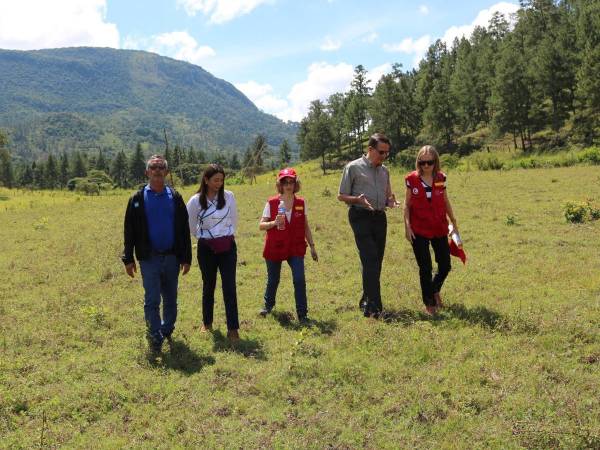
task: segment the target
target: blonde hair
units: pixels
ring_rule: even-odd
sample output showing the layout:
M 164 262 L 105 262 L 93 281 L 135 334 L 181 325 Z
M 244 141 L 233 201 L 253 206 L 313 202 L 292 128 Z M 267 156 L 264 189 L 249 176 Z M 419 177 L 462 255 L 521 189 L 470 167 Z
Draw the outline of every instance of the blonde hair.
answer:
M 427 154 L 432 154 L 434 162 L 433 171 L 434 174 L 441 171 L 440 164 L 440 160 L 439 155 L 435 147 L 431 145 L 424 145 L 418 152 L 416 157 L 415 166 L 417 171 L 421 176 L 422 170 L 418 163 L 422 157 Z
M 300 181 L 298 177 L 283 177 L 282 179 L 289 178 L 293 178 L 295 181 L 293 194 L 297 193 L 301 189 L 301 185 Z M 281 180 L 277 180 L 276 183 L 276 189 L 279 194 L 283 194 L 283 188 L 281 184 Z

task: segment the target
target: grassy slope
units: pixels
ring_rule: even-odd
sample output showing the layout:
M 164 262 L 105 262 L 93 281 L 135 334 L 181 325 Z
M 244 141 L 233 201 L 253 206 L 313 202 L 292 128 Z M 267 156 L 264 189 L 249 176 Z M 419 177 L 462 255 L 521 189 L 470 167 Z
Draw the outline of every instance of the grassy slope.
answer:
M 600 404 L 598 394 L 600 375 L 600 289 L 598 248 L 600 223 L 573 225 L 565 223 L 561 209 L 566 200 L 600 199 L 600 167 L 498 172 L 450 172 L 449 189 L 470 260 L 465 268 L 455 260 L 443 294 L 449 308 L 434 321 L 421 314 L 417 268 L 402 229 L 401 211 L 389 212 L 388 242 L 382 282 L 384 305 L 393 314 L 389 322 L 369 322 L 359 316 L 357 305 L 360 294 L 359 262 L 344 207 L 335 200 L 339 173 L 323 176 L 311 165 L 300 168 L 320 261 L 307 261 L 309 308 L 316 325 L 302 331 L 292 319 L 293 295 L 289 270 L 283 269 L 276 316 L 263 319 L 257 316 L 266 277 L 257 219 L 273 187 L 268 176 L 259 177 L 258 185 L 233 186 L 240 208 L 238 290 L 243 342 L 239 351 L 230 351 L 224 340 L 224 310 L 218 293 L 214 337 L 199 334 L 201 282 L 197 265 L 180 283 L 180 313 L 174 348 L 155 361 L 147 356 L 144 338 L 141 281 L 128 279 L 118 258 L 122 239 L 122 217 L 128 192 L 92 198 L 62 193 L 0 191 L 0 279 L 0 437 L 0 447 L 15 448 L 39 445 L 108 448 L 123 446 L 155 448 L 189 447 L 438 448 L 600 447 Z M 402 173 L 395 171 L 392 178 L 397 192 L 402 192 Z M 194 190 L 186 187 L 183 197 L 188 198 Z M 326 187 L 333 196 L 322 195 Z

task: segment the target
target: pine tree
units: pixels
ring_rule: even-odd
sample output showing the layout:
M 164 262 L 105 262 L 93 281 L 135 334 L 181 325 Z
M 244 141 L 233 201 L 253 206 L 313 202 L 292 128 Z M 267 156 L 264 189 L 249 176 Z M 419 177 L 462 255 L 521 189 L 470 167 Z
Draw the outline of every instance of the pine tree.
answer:
M 7 148 L 8 143 L 8 139 L 5 134 L 0 131 L 0 183 L 4 186 L 9 188 L 13 187 L 14 180 L 14 176 L 12 166 L 11 158 Z
M 108 171 L 109 166 L 107 161 L 104 156 L 102 149 L 99 149 L 98 155 L 95 162 L 95 169 L 107 173 Z
M 233 170 L 240 170 L 241 166 L 238 155 L 237 153 L 233 153 L 230 160 L 229 167 Z
M 60 185 L 59 172 L 54 156 L 50 153 L 46 162 L 44 174 L 44 178 L 45 182 L 44 183 L 46 188 L 50 189 L 54 189 Z
M 30 165 L 29 164 L 25 164 L 22 168 L 19 174 L 18 181 L 18 185 L 22 187 L 32 187 L 33 185 L 33 173 Z
M 284 139 L 280 146 L 279 151 L 280 166 L 285 167 L 290 163 L 291 159 L 291 152 L 289 144 L 287 140 L 288 139 Z
M 71 178 L 80 177 L 85 177 L 87 174 L 87 170 L 85 162 L 80 152 L 76 151 L 73 155 L 73 165 L 71 173 Z
M 122 149 L 115 157 L 112 162 L 110 173 L 111 178 L 112 178 L 117 186 L 121 188 L 129 187 L 128 180 L 128 170 L 127 159 L 125 154 Z
M 60 183 L 60 187 L 62 188 L 66 187 L 69 179 L 69 162 L 67 154 L 63 151 L 60 157 L 59 178 Z
M 143 183 L 146 178 L 145 174 L 146 168 L 146 163 L 143 152 L 142 148 L 141 143 L 137 143 L 135 152 L 131 156 L 128 166 L 128 177 L 131 183 L 135 185 Z

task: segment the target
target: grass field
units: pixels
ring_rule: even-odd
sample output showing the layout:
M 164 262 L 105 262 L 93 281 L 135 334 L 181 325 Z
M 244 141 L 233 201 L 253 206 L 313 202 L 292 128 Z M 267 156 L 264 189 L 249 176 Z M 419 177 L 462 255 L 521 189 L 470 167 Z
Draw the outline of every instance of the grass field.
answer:
M 383 301 L 390 318 L 385 321 L 366 321 L 359 312 L 360 282 L 359 262 L 344 206 L 335 199 L 340 173 L 322 176 L 314 165 L 299 168 L 320 262 L 306 262 L 311 327 L 299 328 L 295 319 L 290 271 L 284 266 L 275 315 L 265 319 L 258 317 L 266 276 L 258 220 L 266 199 L 274 191 L 272 174 L 260 177 L 257 185 L 228 186 L 236 194 L 241 219 L 238 235 L 238 293 L 242 342 L 236 351 L 226 345 L 223 302 L 218 292 L 214 335 L 199 334 L 201 281 L 197 264 L 180 280 L 179 313 L 174 345 L 156 359 L 147 354 L 144 332 L 141 278 L 128 279 L 119 258 L 122 246 L 122 221 L 128 193 L 121 191 L 92 198 L 64 192 L 0 191 L 0 448 L 192 448 L 600 448 L 600 220 L 578 225 L 566 223 L 562 208 L 567 201 L 600 200 L 600 167 L 449 173 L 449 190 L 469 258 L 466 267 L 453 257 L 453 268 L 442 293 L 448 308 L 433 320 L 422 314 L 417 266 L 403 231 L 401 209 L 388 212 L 388 242 L 382 279 Z M 403 193 L 403 172 L 392 170 L 395 192 Z M 186 201 L 196 188 L 182 189 Z

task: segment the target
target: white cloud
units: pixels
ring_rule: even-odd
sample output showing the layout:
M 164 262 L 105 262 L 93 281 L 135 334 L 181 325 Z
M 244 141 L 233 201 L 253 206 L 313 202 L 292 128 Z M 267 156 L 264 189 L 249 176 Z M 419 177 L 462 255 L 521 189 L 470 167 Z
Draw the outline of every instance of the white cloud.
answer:
M 385 63 L 385 64 L 375 67 L 368 72 L 368 77 L 370 80 L 369 86 L 374 89 L 377 83 L 383 75 L 390 73 L 392 70 L 392 65 L 389 63 Z
M 451 46 L 455 38 L 459 39 L 463 37 L 469 38 L 474 30 L 476 26 L 487 27 L 489 22 L 495 12 L 499 12 L 505 15 L 508 20 L 510 20 L 510 15 L 514 13 L 519 9 L 518 5 L 506 2 L 499 2 L 487 9 L 481 10 L 471 24 L 467 25 L 450 27 L 444 34 L 442 40 L 449 46 Z
M 429 8 L 425 5 L 420 5 L 419 8 L 419 12 L 423 15 L 428 15 L 429 13 Z
M 0 48 L 24 50 L 77 46 L 97 46 L 119 48 L 119 34 L 116 24 L 106 23 L 106 0 L 54 0 L 50 1 L 28 0 L 11 1 L 0 0 Z
M 210 46 L 202 46 L 186 31 L 176 31 L 152 36 L 149 38 L 142 38 L 138 39 L 128 36 L 123 43 L 123 48 L 132 49 L 142 49 L 157 53 L 161 55 L 173 57 L 173 58 L 199 65 L 208 58 L 215 55 L 215 51 Z
M 520 8 L 516 4 L 505 2 L 499 2 L 487 9 L 481 10 L 471 24 L 459 26 L 453 26 L 446 30 L 442 38 L 441 38 L 449 48 L 452 44 L 454 39 L 458 37 L 459 39 L 463 36 L 469 38 L 474 30 L 477 26 L 487 27 L 491 18 L 495 12 L 503 13 L 510 22 L 510 15 L 516 12 Z M 403 40 L 399 43 L 393 44 L 383 44 L 383 50 L 390 52 L 396 52 L 414 55 L 413 62 L 413 66 L 417 66 L 426 53 L 427 49 L 434 41 L 429 35 L 424 35 L 417 39 L 410 37 Z
M 183 7 L 188 15 L 193 16 L 198 12 L 210 17 L 209 19 L 211 23 L 220 24 L 230 21 L 238 17 L 249 13 L 262 4 L 271 2 L 273 0 L 177 0 L 177 5 Z
M 431 38 L 428 34 L 417 39 L 407 38 L 396 44 L 384 44 L 383 47 L 385 51 L 392 52 L 396 52 L 414 55 L 413 62 L 413 66 L 417 66 L 420 60 L 422 59 L 431 43 Z
M 377 33 L 376 32 L 372 32 L 367 34 L 361 39 L 363 41 L 361 42 L 371 43 L 375 42 L 378 38 L 379 37 Z
M 307 76 L 305 80 L 295 84 L 285 98 L 275 95 L 271 86 L 267 84 L 260 84 L 253 81 L 234 84 L 241 91 L 261 109 L 266 112 L 274 115 L 285 121 L 299 121 L 306 116 L 311 102 L 316 99 L 324 101 L 331 95 L 338 92 L 346 92 L 350 89 L 350 85 L 354 75 L 354 67 L 348 63 L 331 64 L 324 62 L 318 62 L 310 65 L 307 70 Z M 391 64 L 387 63 L 369 70 L 368 75 L 373 87 L 382 75 L 391 71 Z
M 326 36 L 323 42 L 319 48 L 323 51 L 335 51 L 341 48 L 342 43 L 338 40 L 333 40 L 330 36 Z
M 245 83 L 236 83 L 235 87 L 245 94 L 258 108 L 266 112 L 274 114 L 280 111 L 286 110 L 288 106 L 288 102 L 285 100 L 274 95 L 272 86 L 268 84 L 260 84 L 254 81 L 250 81 Z

